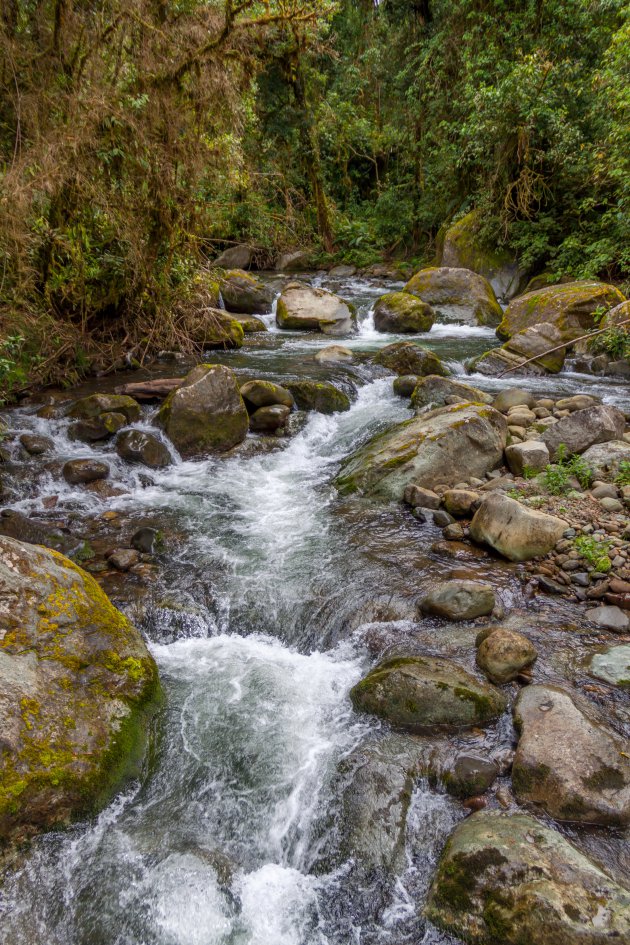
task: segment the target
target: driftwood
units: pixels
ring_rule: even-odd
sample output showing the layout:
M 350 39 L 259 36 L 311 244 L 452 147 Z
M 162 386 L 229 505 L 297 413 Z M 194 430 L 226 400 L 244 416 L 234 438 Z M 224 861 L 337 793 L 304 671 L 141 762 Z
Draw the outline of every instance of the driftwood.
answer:
M 623 327 L 630 324 L 630 318 L 611 326 L 586 333 L 579 337 L 551 348 L 524 361 L 520 365 L 511 366 L 496 376 L 500 378 L 514 371 L 518 371 L 528 364 L 539 360 L 547 355 L 571 346 L 582 340 L 589 339 L 605 332 L 613 328 Z
M 162 400 L 166 398 L 171 391 L 180 386 L 184 379 L 183 377 L 177 377 L 175 378 L 161 378 L 145 381 L 128 383 L 116 388 L 116 393 L 130 396 L 139 401 L 147 401 Z

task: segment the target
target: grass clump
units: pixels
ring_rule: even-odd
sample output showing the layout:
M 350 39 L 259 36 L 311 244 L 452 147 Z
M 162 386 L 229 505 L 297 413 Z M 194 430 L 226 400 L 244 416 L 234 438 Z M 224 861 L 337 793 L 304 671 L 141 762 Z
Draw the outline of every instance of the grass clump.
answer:
M 606 573 L 612 569 L 612 563 L 609 556 L 611 542 L 604 540 L 598 541 L 591 536 L 583 535 L 574 538 L 574 546 L 581 556 L 591 566 L 597 571 L 602 573 Z
M 570 490 L 570 480 L 573 478 L 577 479 L 581 487 L 585 489 L 589 487 L 593 477 L 592 471 L 585 460 L 579 454 L 569 454 L 565 444 L 559 444 L 556 463 L 547 465 L 541 476 L 543 487 L 552 495 L 566 495 Z

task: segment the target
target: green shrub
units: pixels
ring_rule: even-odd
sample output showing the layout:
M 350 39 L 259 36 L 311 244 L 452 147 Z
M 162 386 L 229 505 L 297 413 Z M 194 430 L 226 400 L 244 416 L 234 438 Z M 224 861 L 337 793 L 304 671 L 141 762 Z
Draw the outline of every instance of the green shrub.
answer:
M 598 572 L 606 573 L 611 570 L 612 564 L 609 555 L 611 544 L 609 541 L 603 540 L 599 542 L 591 536 L 582 535 L 574 539 L 574 546 L 581 556 Z
M 615 483 L 623 487 L 630 485 L 630 460 L 621 460 L 619 466 L 619 471 L 615 479 Z

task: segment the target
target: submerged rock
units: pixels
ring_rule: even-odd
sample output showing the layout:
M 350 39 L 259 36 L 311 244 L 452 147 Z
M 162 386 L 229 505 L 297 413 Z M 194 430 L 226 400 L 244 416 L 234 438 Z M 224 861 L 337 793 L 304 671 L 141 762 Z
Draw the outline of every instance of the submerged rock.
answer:
M 484 498 L 470 525 L 470 534 L 474 541 L 488 545 L 505 557 L 512 561 L 521 561 L 547 554 L 560 539 L 568 526 L 567 522 L 554 516 L 527 508 L 517 501 L 496 491 Z
M 443 582 L 431 591 L 422 600 L 420 605 L 422 612 L 454 620 L 468 620 L 491 613 L 495 605 L 495 596 L 491 586 L 480 582 L 469 580 L 452 580 Z
M 343 495 L 357 492 L 389 499 L 401 500 L 409 483 L 431 489 L 437 484 L 454 485 L 462 480 L 463 476 L 481 476 L 496 466 L 502 457 L 507 437 L 507 425 L 503 416 L 489 406 L 466 404 L 445 407 L 420 415 L 376 436 L 345 461 L 335 484 Z
M 350 410 L 350 400 L 344 392 L 330 383 L 311 380 L 302 380 L 300 381 L 290 381 L 286 383 L 286 387 L 292 395 L 298 408 L 302 410 L 314 410 L 321 413 L 329 414 Z
M 429 406 L 434 407 L 444 406 L 449 398 L 448 403 L 453 404 L 453 398 L 457 398 L 461 403 L 479 403 L 488 404 L 492 402 L 492 397 L 479 389 L 451 378 L 431 375 L 419 379 L 411 394 L 411 405 L 416 409 L 421 409 Z
M 201 364 L 192 370 L 177 389 L 171 392 L 160 409 L 156 421 L 164 430 L 180 453 L 186 458 L 214 451 L 223 452 L 241 442 L 246 436 L 249 426 L 249 417 L 234 373 L 222 365 Z
M 377 331 L 384 332 L 407 333 L 422 333 L 430 331 L 435 319 L 435 314 L 431 306 L 406 292 L 393 292 L 382 296 L 378 299 L 374 307 L 374 324 Z
M 630 690 L 630 643 L 609 647 L 604 651 L 592 655 L 588 661 L 588 670 L 591 675 L 615 685 L 626 687 Z
M 375 363 L 400 375 L 415 375 L 419 377 L 430 375 L 446 376 L 448 372 L 436 355 L 431 351 L 410 341 L 393 343 L 382 348 L 373 358 Z
M 548 448 L 552 461 L 556 459 L 561 443 L 566 449 L 566 453 L 582 453 L 593 445 L 621 439 L 625 429 L 625 418 L 621 411 L 609 405 L 598 405 L 578 410 L 559 420 L 542 434 L 541 440 Z
M 630 935 L 630 893 L 619 886 L 558 833 L 527 815 L 493 811 L 475 813 L 460 824 L 447 841 L 430 892 L 425 912 L 429 919 L 440 927 L 475 945 L 609 945 L 626 941 Z
M 397 727 L 412 731 L 424 731 L 441 727 L 460 728 L 484 724 L 497 718 L 506 708 L 506 699 L 500 691 L 477 679 L 450 660 L 431 657 L 410 656 L 387 659 L 375 666 L 351 691 L 350 695 L 354 709 L 376 715 Z
M 298 282 L 291 282 L 284 288 L 277 305 L 276 318 L 278 326 L 283 329 L 318 331 L 331 335 L 347 334 L 355 328 L 355 316 L 354 309 L 339 297 L 323 289 L 317 288 Z
M 138 631 L 115 609 L 94 579 L 59 553 L 0 537 L 0 729 L 2 733 L 2 765 L 0 769 L 0 839 L 16 839 L 63 824 L 100 806 L 131 769 L 136 773 L 147 731 L 148 713 L 158 693 L 157 669 Z
M 233 269 L 226 272 L 220 281 L 221 294 L 227 311 L 239 314 L 263 314 L 271 312 L 274 294 L 272 289 L 266 285 L 258 278 L 240 269 Z
M 624 756 L 627 744 L 590 711 L 592 718 L 576 705 L 568 692 L 558 687 L 535 685 L 522 690 L 515 706 L 514 717 L 520 736 L 512 771 L 514 791 L 520 800 L 538 805 L 554 818 L 560 820 L 622 826 L 630 822 L 630 769 Z
M 526 637 L 519 633 L 506 628 L 499 627 L 491 630 L 480 643 L 477 652 L 477 664 L 494 684 L 504 684 L 513 680 L 524 670 L 532 666 L 537 657 L 537 652 L 534 646 Z
M 334 344 L 326 347 L 317 352 L 314 357 L 315 361 L 322 364 L 333 363 L 351 363 L 354 359 L 354 355 L 351 349 L 344 346 Z
M 596 327 L 595 314 L 603 306 L 606 310 L 625 300 L 620 291 L 613 286 L 596 281 L 578 281 L 570 283 L 555 285 L 529 292 L 512 300 L 506 310 L 497 331 L 499 338 L 506 340 L 527 329 L 545 323 L 553 326 L 559 334 L 559 342 L 570 342 Z
M 484 277 L 466 268 L 433 267 L 419 270 L 404 287 L 405 292 L 414 295 L 431 306 L 443 319 L 471 324 L 494 326 L 499 325 L 503 313 L 491 286 Z

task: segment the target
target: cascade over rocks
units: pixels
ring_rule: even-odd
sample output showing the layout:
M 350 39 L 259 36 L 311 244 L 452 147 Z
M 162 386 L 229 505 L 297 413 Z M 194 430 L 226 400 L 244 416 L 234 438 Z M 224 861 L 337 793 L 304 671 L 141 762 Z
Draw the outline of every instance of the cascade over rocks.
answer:
M 401 500 L 409 483 L 433 490 L 436 484 L 453 485 L 461 481 L 464 470 L 467 476 L 482 476 L 500 463 L 507 438 L 507 425 L 503 416 L 491 407 L 474 404 L 466 404 L 445 407 L 417 416 L 373 438 L 345 461 L 335 483 L 342 494 L 357 492 L 388 499 Z
M 625 428 L 625 418 L 622 412 L 616 408 L 608 405 L 598 405 L 578 410 L 561 419 L 546 430 L 541 436 L 541 440 L 548 448 L 552 461 L 556 459 L 561 444 L 565 445 L 567 453 L 582 453 L 593 445 L 622 439 Z
M 630 769 L 624 756 L 628 743 L 605 726 L 592 709 L 588 714 L 576 705 L 568 692 L 556 686 L 533 685 L 522 690 L 514 708 L 514 719 L 520 735 L 512 772 L 514 790 L 521 801 L 536 804 L 557 820 L 621 826 L 630 823 Z
M 299 282 L 291 282 L 285 286 L 277 303 L 276 319 L 278 326 L 283 329 L 318 331 L 328 335 L 345 335 L 355 329 L 355 315 L 354 308 L 333 293 Z
M 432 267 L 418 271 L 404 287 L 404 292 L 414 295 L 432 307 L 437 315 L 448 321 L 456 321 L 474 325 L 497 326 L 501 321 L 503 313 L 490 283 L 482 276 L 466 268 Z
M 630 893 L 618 885 L 560 834 L 527 815 L 493 811 L 475 813 L 458 825 L 446 844 L 430 891 L 425 913 L 433 923 L 474 945 L 610 945 L 626 941 L 630 935 Z
M 491 492 L 483 501 L 473 517 L 470 527 L 470 534 L 474 541 L 488 545 L 500 554 L 512 561 L 521 561 L 547 554 L 561 538 L 568 525 L 564 520 L 526 507 L 517 501 L 498 492 Z
M 518 294 L 526 283 L 527 275 L 507 249 L 491 249 L 481 243 L 478 235 L 481 218 L 481 211 L 475 209 L 448 227 L 444 235 L 437 259 L 437 265 L 443 267 L 456 267 L 470 270 L 482 276 L 488 281 L 499 298 L 508 299 Z
M 149 713 L 158 693 L 157 669 L 138 631 L 115 609 L 93 578 L 59 553 L 0 536 L 0 730 L 2 734 L 2 764 L 0 768 L 0 842 L 19 838 L 66 823 L 78 816 L 88 814 L 105 802 L 127 773 L 131 773 L 146 738 Z
M 596 281 L 578 281 L 535 290 L 513 299 L 507 307 L 497 331 L 498 337 L 505 341 L 524 330 L 546 323 L 553 326 L 558 333 L 558 343 L 572 341 L 596 327 L 594 314 L 603 306 L 606 310 L 613 307 L 624 301 L 622 293 L 614 286 Z
M 429 406 L 434 407 L 444 406 L 447 402 L 451 404 L 455 402 L 454 398 L 463 403 L 477 403 L 488 404 L 492 402 L 492 397 L 479 389 L 472 386 L 453 379 L 434 375 L 430 375 L 418 379 L 411 395 L 411 406 L 418 410 Z
M 374 363 L 395 372 L 400 376 L 405 375 L 414 375 L 419 376 L 436 375 L 445 376 L 449 373 L 436 355 L 431 351 L 410 341 L 393 343 L 382 348 L 373 358 Z
M 221 294 L 227 312 L 233 312 L 239 314 L 263 314 L 271 312 L 273 299 L 273 290 L 258 278 L 237 268 L 227 271 L 222 277 L 220 283 Z
M 381 296 L 377 301 L 374 307 L 374 324 L 377 331 L 384 332 L 407 333 L 418 333 L 429 332 L 435 320 L 435 314 L 431 306 L 406 292 L 393 292 Z
M 201 455 L 210 451 L 223 452 L 241 442 L 246 436 L 249 425 L 248 414 L 235 376 L 231 370 L 221 365 L 201 364 L 194 368 L 186 377 L 178 388 L 171 392 L 163 404 L 157 416 L 157 422 L 164 430 L 180 453 L 186 458 Z
M 412 656 L 389 658 L 376 665 L 350 692 L 350 698 L 356 710 L 376 715 L 397 727 L 411 731 L 423 731 L 443 728 L 460 728 L 484 724 L 498 717 L 506 708 L 506 699 L 500 691 L 476 678 L 456 664 L 444 658 Z

